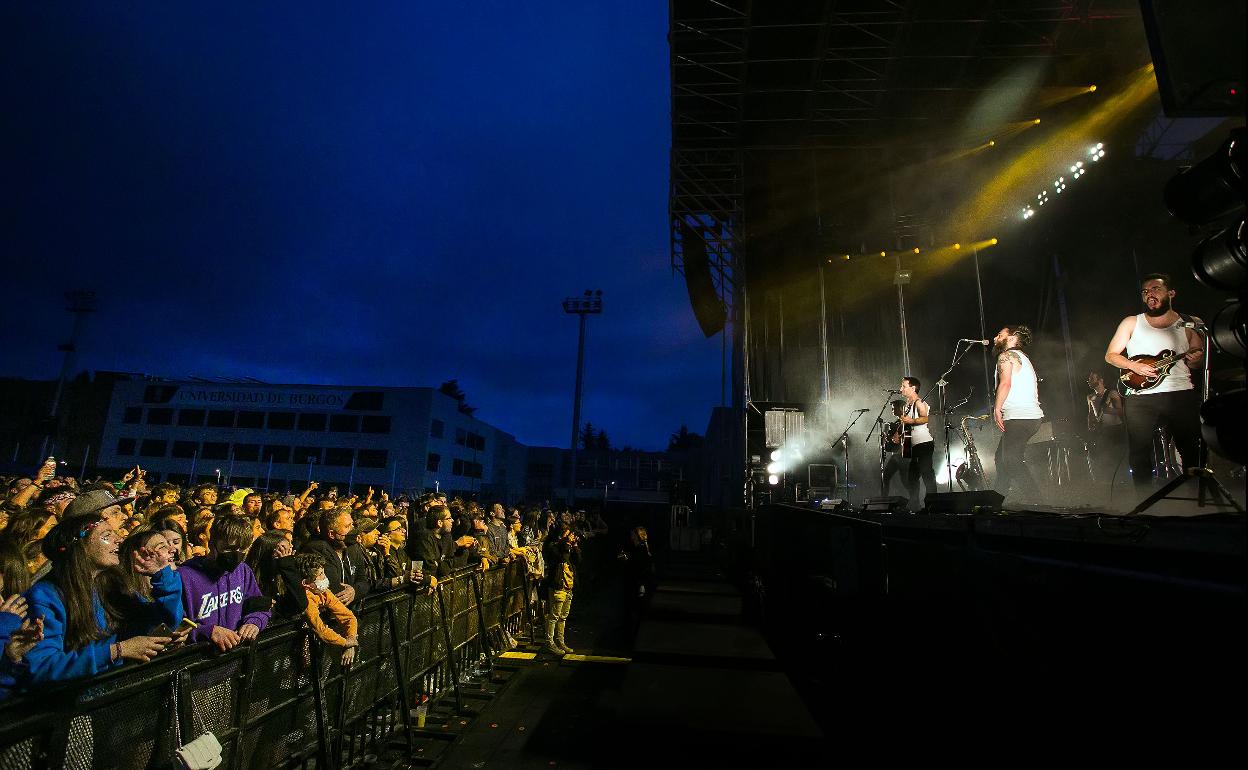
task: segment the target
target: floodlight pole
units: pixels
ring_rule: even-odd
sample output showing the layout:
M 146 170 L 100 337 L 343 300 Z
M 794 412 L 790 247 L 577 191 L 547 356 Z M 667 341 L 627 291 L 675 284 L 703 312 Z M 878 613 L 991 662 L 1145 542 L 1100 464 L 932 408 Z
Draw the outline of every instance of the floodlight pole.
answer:
M 94 292 L 77 290 L 64 293 L 64 297 L 68 305 L 66 309 L 74 315 L 74 321 L 69 341 L 59 346 L 59 350 L 65 353 L 48 415 L 49 424 L 43 440 L 39 455 L 40 460 L 45 457 L 49 442 L 55 447 L 59 433 L 59 409 L 66 380 L 71 375 L 76 357 L 76 348 L 83 331 L 87 315 L 96 311 L 96 296 Z
M 571 436 L 570 471 L 567 500 L 570 507 L 574 507 L 577 473 L 578 440 L 580 432 L 580 415 L 583 387 L 584 346 L 585 340 L 586 318 L 588 314 L 602 314 L 602 290 L 593 291 L 586 290 L 583 296 L 565 298 L 562 303 L 565 313 L 579 315 L 578 347 Z

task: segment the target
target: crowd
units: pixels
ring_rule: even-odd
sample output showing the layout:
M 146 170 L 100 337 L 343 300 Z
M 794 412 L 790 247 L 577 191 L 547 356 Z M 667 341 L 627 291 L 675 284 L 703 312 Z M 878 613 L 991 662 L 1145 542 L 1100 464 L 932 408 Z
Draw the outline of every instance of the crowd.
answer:
M 200 642 L 224 652 L 257 638 L 275 621 L 302 622 L 349 666 L 354 661 L 358 626 L 353 609 L 370 593 L 399 589 L 430 592 L 454 572 L 521 561 L 544 611 L 545 650 L 558 655 L 572 652 L 564 637 L 585 539 L 606 533 L 605 521 L 582 513 L 489 506 L 433 493 L 411 500 L 369 490 L 364 496 L 339 497 L 336 490 L 320 491 L 315 481 L 300 495 L 282 495 L 203 484 L 186 490 L 165 482 L 149 487 L 139 466 L 116 482 L 59 477 L 51 461 L 29 478 L 5 479 L 0 532 L 0 699 L 49 683 L 88 677 L 117 667 L 148 662 L 165 651 Z M 644 530 L 638 530 L 619 557 L 644 586 L 650 558 Z M 501 643 L 514 649 L 517 640 L 504 630 Z

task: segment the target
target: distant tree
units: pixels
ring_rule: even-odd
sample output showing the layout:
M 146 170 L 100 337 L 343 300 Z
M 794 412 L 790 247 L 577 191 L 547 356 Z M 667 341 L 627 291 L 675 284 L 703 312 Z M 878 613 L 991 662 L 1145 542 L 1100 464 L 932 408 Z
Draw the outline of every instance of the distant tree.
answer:
M 586 422 L 580 434 L 579 441 L 581 448 L 585 450 L 592 450 L 596 448 L 596 432 L 591 422 Z
M 477 409 L 467 404 L 466 399 L 466 395 L 459 386 L 457 379 L 452 379 L 442 383 L 438 388 L 438 391 L 455 399 L 458 403 L 458 411 L 471 417 Z
M 610 450 L 610 443 L 605 430 L 599 429 L 595 438 L 595 448 L 602 451 Z
M 682 424 L 676 433 L 671 434 L 668 447 L 668 451 L 683 450 L 701 448 L 704 443 L 704 438 L 700 435 L 689 431 L 686 425 Z

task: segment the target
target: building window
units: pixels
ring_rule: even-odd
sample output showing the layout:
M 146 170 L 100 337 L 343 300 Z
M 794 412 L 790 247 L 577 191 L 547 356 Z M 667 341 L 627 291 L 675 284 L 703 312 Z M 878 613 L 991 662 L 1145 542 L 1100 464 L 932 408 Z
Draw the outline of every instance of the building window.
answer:
M 467 436 L 467 447 L 474 450 L 485 450 L 485 438 L 477 433 L 469 432 Z
M 175 458 L 185 459 L 194 457 L 198 448 L 198 442 L 190 441 L 174 441 L 172 447 L 171 456 Z
M 427 457 L 427 471 L 436 473 L 439 469 L 440 461 L 440 455 L 436 453 L 430 453 Z
M 125 424 L 137 424 L 141 423 L 142 417 L 142 407 L 128 407 L 124 409 L 123 422 Z
M 184 427 L 203 427 L 206 416 L 206 410 L 200 409 L 181 409 L 178 414 L 177 425 Z
M 117 442 L 116 453 L 119 456 L 134 456 L 136 449 L 136 439 L 132 438 L 119 438 Z
M 452 474 L 456 476 L 464 476 L 464 462 L 460 459 L 453 459 Z
M 139 454 L 143 457 L 164 457 L 167 451 L 168 441 L 161 439 L 144 439 L 140 446 Z
M 235 460 L 246 462 L 253 462 L 258 461 L 260 448 L 258 444 L 234 444 L 234 456 Z
M 379 411 L 383 408 L 385 391 L 357 391 L 349 398 L 343 408 L 352 411 Z
M 173 421 L 173 414 L 174 410 L 169 408 L 149 408 L 147 415 L 147 424 L 152 425 L 172 425 Z
M 357 456 L 357 466 L 364 468 L 383 468 L 387 466 L 388 460 L 388 452 L 384 449 L 360 449 Z
M 201 458 L 207 460 L 223 460 L 228 459 L 229 447 L 228 443 L 222 442 L 206 442 L 202 445 L 201 452 Z
M 268 428 L 271 430 L 293 430 L 295 426 L 295 414 L 291 412 L 271 412 L 267 414 L 268 422 Z
M 437 419 L 433 419 L 431 423 L 430 433 L 431 437 L 438 438 L 443 438 L 444 434 L 444 421 Z
M 391 417 L 382 415 L 366 415 L 362 417 L 362 432 L 378 434 L 387 434 L 391 432 Z
M 335 414 L 330 416 L 329 430 L 333 432 L 359 432 L 360 426 L 360 419 L 359 415 L 351 414 Z
M 266 462 L 272 461 L 274 463 L 281 464 L 290 463 L 291 450 L 289 446 L 279 445 L 266 445 L 263 450 L 262 458 Z
M 354 453 L 353 449 L 345 448 L 326 448 L 324 455 L 324 464 L 330 466 L 344 467 L 352 464 Z
M 265 421 L 265 413 L 258 411 L 243 410 L 238 412 L 237 419 L 237 427 L 248 429 L 263 429 Z
M 207 426 L 213 428 L 231 428 L 234 424 L 234 412 L 230 410 L 210 410 L 208 414 Z
M 467 431 L 462 428 L 456 428 L 456 434 L 455 443 L 461 446 L 465 446 L 467 442 Z
M 313 463 L 320 463 L 321 457 L 322 449 L 318 447 L 296 447 L 292 459 L 292 463 L 297 464 L 304 464 L 308 463 L 310 457 Z
M 298 417 L 298 429 L 302 431 L 323 431 L 326 429 L 327 417 L 326 413 L 301 413 Z

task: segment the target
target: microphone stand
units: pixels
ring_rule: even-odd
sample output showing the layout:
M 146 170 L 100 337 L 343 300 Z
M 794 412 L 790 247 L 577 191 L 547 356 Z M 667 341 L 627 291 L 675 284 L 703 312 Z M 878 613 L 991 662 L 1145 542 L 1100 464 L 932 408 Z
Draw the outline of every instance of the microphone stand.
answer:
M 952 492 L 953 480 L 953 471 L 949 449 L 950 445 L 950 427 L 947 414 L 946 403 L 946 389 L 948 382 L 945 378 L 951 374 L 958 364 L 973 348 L 975 344 L 968 344 L 965 350 L 962 350 L 962 340 L 955 344 L 954 354 L 949 367 L 940 377 L 934 387 L 938 388 L 938 400 L 943 426 L 945 451 L 946 455 L 948 492 Z M 927 392 L 930 396 L 931 389 Z
M 877 427 L 884 429 L 885 427 L 882 422 L 882 416 L 885 410 L 890 404 L 896 392 L 890 391 L 887 396 L 872 426 L 864 437 L 869 438 L 871 434 Z M 880 480 L 881 496 L 887 496 L 887 491 L 884 485 L 884 477 L 886 462 L 886 453 L 884 443 L 883 433 L 881 433 L 880 446 Z
M 849 456 L 847 440 L 849 432 L 856 423 L 869 409 L 862 409 L 856 411 L 854 416 L 836 440 L 830 445 L 833 446 L 843 443 L 843 447 L 845 455 L 845 492 L 846 500 L 848 500 L 850 494 L 849 473 Z

